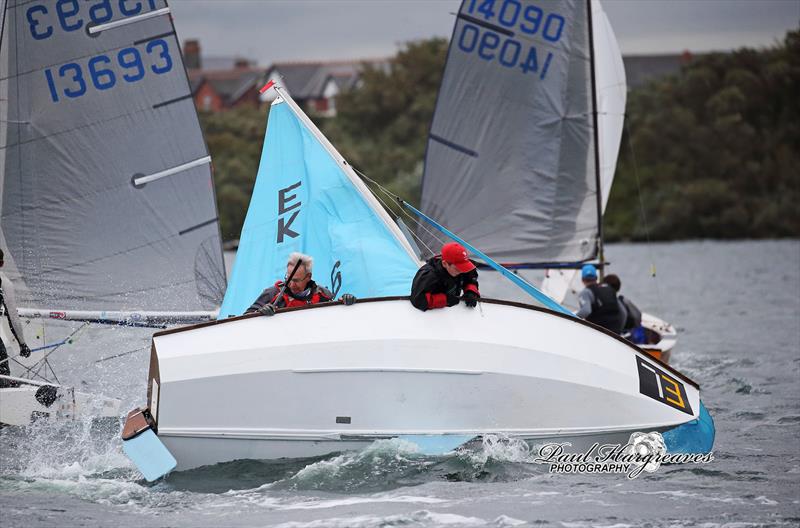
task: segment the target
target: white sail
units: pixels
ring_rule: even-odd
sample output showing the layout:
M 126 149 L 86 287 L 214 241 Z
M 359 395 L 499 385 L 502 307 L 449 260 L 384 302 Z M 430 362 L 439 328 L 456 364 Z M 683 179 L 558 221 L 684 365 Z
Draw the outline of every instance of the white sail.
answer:
M 500 262 L 525 264 L 576 263 L 597 256 L 601 216 L 598 208 L 607 201 L 617 157 L 625 102 L 625 79 L 618 47 L 598 1 L 572 0 L 555 3 L 528 2 L 499 4 L 488 10 L 479 2 L 463 2 L 458 15 L 428 143 L 422 195 L 422 209 Z
M 5 252 L 6 270 L 17 287 L 20 307 L 60 311 L 210 311 L 218 307 L 226 286 L 209 156 L 199 125 L 174 28 L 164 0 L 96 4 L 11 0 L 5 3 L 0 59 L 0 245 Z
M 618 44 L 607 17 L 598 0 L 592 0 L 592 10 L 596 89 L 596 102 L 598 117 L 598 133 L 602 210 L 605 211 L 613 183 L 623 128 L 627 91 L 627 87 L 624 66 Z M 542 284 L 542 290 L 558 302 L 562 302 L 570 293 L 574 293 L 582 287 L 574 269 L 548 269 Z
M 0 244 L 5 260 L 3 271 L 15 288 L 20 313 L 25 316 L 141 324 L 168 321 L 206 319 L 214 315 L 225 289 L 225 277 L 209 156 L 199 125 L 178 42 L 165 0 L 144 0 L 133 2 L 72 2 L 41 0 L 8 0 L 0 3 Z M 25 425 L 35 419 L 68 419 L 83 416 L 116 416 L 120 401 L 99 399 L 58 384 L 35 385 L 28 380 L 5 376 L 0 401 L 0 424 Z M 30 358 L 21 358 L 6 334 L 2 339 L 9 347 L 11 374 L 18 370 L 26 378 L 54 375 L 46 357 L 78 330 L 61 342 L 38 347 Z

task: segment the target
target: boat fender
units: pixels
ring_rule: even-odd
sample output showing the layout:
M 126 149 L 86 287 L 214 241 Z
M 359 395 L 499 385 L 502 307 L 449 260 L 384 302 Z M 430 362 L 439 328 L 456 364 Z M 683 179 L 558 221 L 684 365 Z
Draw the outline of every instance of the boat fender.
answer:
M 59 397 L 58 391 L 56 387 L 49 385 L 43 385 L 36 391 L 35 398 L 39 403 L 46 407 L 50 407 Z

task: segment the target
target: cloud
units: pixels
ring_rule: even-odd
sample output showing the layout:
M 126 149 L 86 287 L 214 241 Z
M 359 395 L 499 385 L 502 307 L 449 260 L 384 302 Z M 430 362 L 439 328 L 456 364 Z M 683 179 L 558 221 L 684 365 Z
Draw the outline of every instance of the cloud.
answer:
M 392 55 L 407 41 L 437 36 L 449 38 L 454 22 L 454 14 L 460 7 L 460 0 L 326 0 L 172 0 L 171 5 L 179 39 L 199 38 L 205 56 L 240 56 L 257 60 L 263 66 L 276 61 L 366 58 Z M 744 46 L 767 46 L 782 38 L 786 31 L 800 25 L 800 3 L 796 0 L 764 0 L 756 2 L 748 0 L 605 0 L 603 4 L 624 54 L 666 53 L 733 49 Z

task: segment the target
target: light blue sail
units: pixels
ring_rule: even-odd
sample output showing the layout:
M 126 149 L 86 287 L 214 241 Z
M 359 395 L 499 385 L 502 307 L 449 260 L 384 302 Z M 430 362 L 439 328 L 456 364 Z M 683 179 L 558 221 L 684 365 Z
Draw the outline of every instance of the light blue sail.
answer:
M 408 295 L 418 264 L 369 204 L 325 148 L 284 101 L 271 107 L 258 174 L 240 239 L 240 243 L 230 281 L 220 310 L 219 319 L 242 314 L 265 288 L 284 278 L 288 255 L 296 250 L 314 258 L 313 277 L 318 284 L 328 287 L 337 297 L 344 293 L 351 293 L 360 298 L 382 296 Z

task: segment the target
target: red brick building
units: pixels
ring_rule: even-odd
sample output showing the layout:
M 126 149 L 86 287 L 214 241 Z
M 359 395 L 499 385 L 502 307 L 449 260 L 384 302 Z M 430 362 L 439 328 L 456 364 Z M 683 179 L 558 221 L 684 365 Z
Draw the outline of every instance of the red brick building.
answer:
M 261 68 L 251 61 L 241 58 L 201 57 L 199 42 L 195 40 L 187 40 L 184 44 L 184 58 L 196 107 L 201 111 L 218 112 L 241 107 L 256 107 L 269 101 L 269 97 L 263 97 L 257 92 L 270 78 L 281 84 L 307 113 L 324 117 L 336 116 L 336 96 L 343 91 L 355 87 L 359 80 L 361 71 L 365 64 L 380 68 L 388 67 L 389 59 L 372 60 L 295 62 L 275 63 L 267 68 Z

